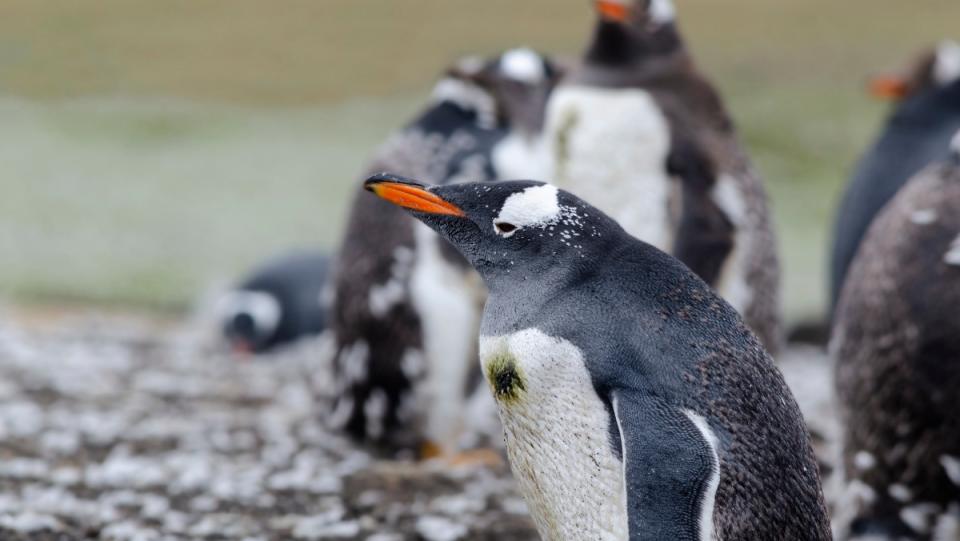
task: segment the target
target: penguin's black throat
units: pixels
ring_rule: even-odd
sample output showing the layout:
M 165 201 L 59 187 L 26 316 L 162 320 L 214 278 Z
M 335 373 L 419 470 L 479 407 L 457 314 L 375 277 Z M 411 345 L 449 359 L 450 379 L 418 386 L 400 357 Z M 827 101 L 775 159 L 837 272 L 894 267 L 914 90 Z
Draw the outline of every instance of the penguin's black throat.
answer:
M 663 57 L 684 51 L 684 44 L 675 24 L 670 23 L 653 26 L 645 21 L 620 22 L 601 19 L 596 25 L 591 43 L 584 58 L 588 64 L 607 67 L 620 67 L 640 64 L 650 57 Z

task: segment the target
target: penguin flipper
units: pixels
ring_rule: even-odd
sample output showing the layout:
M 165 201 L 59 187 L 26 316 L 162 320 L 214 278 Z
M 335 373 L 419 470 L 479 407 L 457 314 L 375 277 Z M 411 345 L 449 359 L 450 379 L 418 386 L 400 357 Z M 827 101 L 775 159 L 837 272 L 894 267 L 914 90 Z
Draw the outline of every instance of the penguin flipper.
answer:
M 680 182 L 681 194 L 681 209 L 672 253 L 706 282 L 711 285 L 716 285 L 724 264 L 734 247 L 735 228 L 730 220 L 711 195 L 717 180 L 715 168 L 702 146 L 691 136 L 684 137 L 681 133 L 674 133 L 671 152 L 667 159 L 667 171 Z
M 655 540 L 708 541 L 712 538 L 713 524 L 712 518 L 713 498 L 719 478 L 719 473 L 713 449 L 692 417 L 692 412 L 686 412 L 655 398 L 628 392 L 614 392 L 612 403 L 620 438 L 627 498 L 627 509 L 630 541 Z

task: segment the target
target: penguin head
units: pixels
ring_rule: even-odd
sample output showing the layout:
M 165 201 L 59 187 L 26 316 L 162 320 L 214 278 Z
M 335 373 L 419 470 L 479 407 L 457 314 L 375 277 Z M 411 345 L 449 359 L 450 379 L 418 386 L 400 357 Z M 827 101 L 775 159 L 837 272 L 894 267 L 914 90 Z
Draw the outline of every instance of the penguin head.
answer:
M 488 59 L 473 57 L 463 58 L 448 69 L 446 75 L 435 87 L 433 95 L 435 101 L 449 100 L 467 109 L 476 111 L 482 123 L 488 127 L 515 128 L 522 132 L 531 134 L 539 132 L 543 123 L 547 98 L 562 76 L 563 70 L 547 57 L 528 48 L 515 48 Z
M 604 260 L 608 246 L 625 234 L 617 223 L 598 210 L 571 194 L 546 183 L 535 181 L 506 181 L 426 186 L 415 181 L 387 173 L 371 176 L 365 183 L 365 188 L 380 197 L 406 209 L 452 244 L 480 273 L 491 290 L 523 280 L 532 279 L 556 282 L 571 278 Z
M 281 304 L 275 296 L 265 291 L 239 289 L 228 292 L 220 299 L 218 311 L 224 337 L 235 352 L 242 353 L 250 353 L 262 351 L 268 347 L 279 326 L 282 314 Z
M 960 43 L 950 40 L 945 40 L 936 47 L 926 51 L 917 57 L 903 73 L 881 75 L 871 79 L 869 86 L 870 93 L 877 98 L 896 101 L 901 100 L 929 91 L 933 91 L 951 86 L 960 81 Z
M 595 8 L 599 19 L 594 38 L 587 56 L 589 61 L 605 64 L 627 64 L 636 63 L 651 56 L 661 56 L 682 50 L 683 46 L 675 21 L 676 11 L 672 0 L 594 0 Z

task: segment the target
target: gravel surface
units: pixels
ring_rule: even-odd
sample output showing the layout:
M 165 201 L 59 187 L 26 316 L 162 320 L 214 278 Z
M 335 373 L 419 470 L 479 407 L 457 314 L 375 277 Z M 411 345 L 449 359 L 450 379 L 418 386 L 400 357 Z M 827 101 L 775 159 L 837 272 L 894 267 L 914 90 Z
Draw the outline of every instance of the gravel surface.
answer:
M 278 356 L 250 361 L 220 353 L 181 329 L 114 319 L 83 318 L 80 322 L 35 328 L 0 320 L 0 540 L 62 540 L 87 539 L 121 540 L 214 539 L 274 540 L 284 539 L 407 540 L 526 540 L 537 537 L 506 466 L 458 466 L 380 461 L 324 428 L 321 414 L 329 397 L 329 344 L 323 339 L 297 346 Z M 832 419 L 830 373 L 823 355 L 814 349 L 790 349 L 781 364 L 809 420 L 823 463 L 829 469 L 837 427 Z

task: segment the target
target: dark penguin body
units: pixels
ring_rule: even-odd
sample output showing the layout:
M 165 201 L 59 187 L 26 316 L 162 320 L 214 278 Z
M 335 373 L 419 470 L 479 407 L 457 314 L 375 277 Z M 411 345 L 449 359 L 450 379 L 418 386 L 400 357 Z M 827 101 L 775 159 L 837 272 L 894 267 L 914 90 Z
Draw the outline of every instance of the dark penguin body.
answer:
M 226 293 L 220 300 L 219 317 L 224 338 L 238 351 L 263 353 L 306 337 L 319 335 L 326 329 L 326 308 L 323 304 L 322 293 L 331 265 L 330 254 L 306 251 L 288 254 L 265 263 L 255 270 L 236 287 Z
M 365 195 L 359 186 L 339 254 L 333 284 L 334 298 L 331 324 L 337 348 L 336 364 L 340 388 L 332 416 L 333 424 L 343 426 L 350 435 L 392 452 L 420 447 L 429 442 L 448 452 L 460 442 L 472 373 L 476 372 L 475 342 L 484 293 L 480 280 L 459 255 L 436 235 L 395 207 Z M 487 62 L 472 60 L 459 63 L 435 86 L 433 101 L 414 121 L 387 141 L 370 165 L 370 170 L 390 169 L 424 177 L 441 184 L 471 179 L 496 180 L 503 170 L 511 167 L 511 157 L 498 154 L 504 146 L 522 146 L 539 130 L 546 98 L 558 74 L 546 59 L 527 49 L 516 49 Z
M 899 95 L 884 96 L 901 99 L 887 121 L 882 133 L 859 162 L 844 192 L 835 220 L 830 272 L 830 299 L 831 313 L 836 305 L 846 274 L 868 228 L 875 217 L 905 183 L 924 167 L 947 158 L 951 137 L 960 127 L 960 64 L 953 70 L 946 64 L 960 62 L 960 45 L 943 44 L 940 48 L 922 57 L 909 79 L 900 83 Z M 889 84 L 875 90 L 893 91 Z M 942 65 L 939 78 L 935 75 L 938 63 Z
M 576 197 L 545 183 L 526 181 L 424 187 L 390 174 L 370 178 L 367 187 L 381 197 L 404 207 L 451 242 L 480 273 L 490 292 L 481 327 L 480 355 L 488 383 L 498 403 L 511 465 L 543 539 L 677 540 L 742 539 L 829 539 L 830 534 L 817 467 L 800 411 L 772 360 L 735 310 L 683 264 L 650 245 L 632 237 L 611 218 Z
M 677 28 L 670 0 L 601 0 L 597 2 L 602 14 L 583 60 L 550 97 L 545 130 L 547 178 L 586 199 L 615 219 L 631 234 L 679 258 L 739 310 L 770 351 L 776 351 L 781 340 L 779 318 L 779 270 L 776 246 L 765 190 L 739 141 L 720 97 L 707 78 L 698 72 Z
M 960 320 L 956 315 L 960 300 L 960 154 L 955 154 L 949 163 L 934 164 L 910 180 L 874 220 L 852 265 L 837 308 L 831 347 L 837 363 L 836 383 L 846 427 L 843 452 L 845 479 L 850 496 L 842 531 L 843 539 L 960 539 Z

